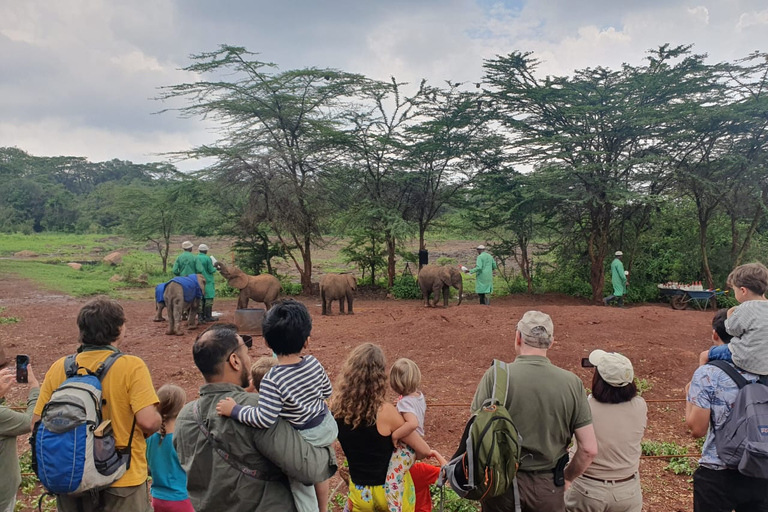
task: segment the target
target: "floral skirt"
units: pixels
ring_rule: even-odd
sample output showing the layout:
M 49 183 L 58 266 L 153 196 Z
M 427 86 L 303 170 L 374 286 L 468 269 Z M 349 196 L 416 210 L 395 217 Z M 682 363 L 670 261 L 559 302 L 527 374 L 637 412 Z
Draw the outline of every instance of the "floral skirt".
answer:
M 375 486 L 362 486 L 354 484 L 350 478 L 349 485 L 349 490 L 347 502 L 344 508 L 345 512 L 388 512 L 387 496 L 386 494 L 385 485 Z M 403 478 L 403 495 L 402 512 L 413 512 L 415 509 L 415 492 L 413 482 L 409 472 L 406 472 Z

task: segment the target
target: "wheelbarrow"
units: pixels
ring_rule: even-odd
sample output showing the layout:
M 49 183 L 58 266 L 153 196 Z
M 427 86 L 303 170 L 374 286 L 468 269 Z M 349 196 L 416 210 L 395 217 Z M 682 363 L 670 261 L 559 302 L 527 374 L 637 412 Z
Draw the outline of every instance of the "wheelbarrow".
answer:
M 690 305 L 699 310 L 705 311 L 711 303 L 714 309 L 716 305 L 715 299 L 717 295 L 722 295 L 728 293 L 727 291 L 705 290 L 686 290 L 674 288 L 659 288 L 660 293 L 669 300 L 671 307 L 676 310 L 686 310 Z

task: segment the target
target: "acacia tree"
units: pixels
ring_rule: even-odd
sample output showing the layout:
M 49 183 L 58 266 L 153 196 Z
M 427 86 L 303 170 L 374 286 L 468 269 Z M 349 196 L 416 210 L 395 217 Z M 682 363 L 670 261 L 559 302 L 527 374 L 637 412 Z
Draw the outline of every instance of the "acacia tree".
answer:
M 664 146 L 672 121 L 705 86 L 703 56 L 690 54 L 690 47 L 662 47 L 650 52 L 643 66 L 624 65 L 617 71 L 600 67 L 577 70 L 572 77 L 539 77 L 536 73 L 539 63 L 530 53 L 517 52 L 486 61 L 485 65 L 489 113 L 502 124 L 509 136 L 507 159 L 514 164 L 526 164 L 556 174 L 569 183 L 561 210 L 570 214 L 560 216 L 563 232 L 570 232 L 581 240 L 588 256 L 593 300 L 600 300 L 603 290 L 606 260 L 617 211 L 627 204 L 643 204 L 651 192 L 660 193 L 667 171 L 664 165 Z
M 349 113 L 346 143 L 348 164 L 344 172 L 338 173 L 336 193 L 346 197 L 348 203 L 358 206 L 349 210 L 345 220 L 371 235 L 360 240 L 375 240 L 374 231 L 382 235 L 387 257 L 387 275 L 389 288 L 394 284 L 396 256 L 399 241 L 411 233 L 402 216 L 409 207 L 409 197 L 405 178 L 406 130 L 416 114 L 415 105 L 425 94 L 425 84 L 423 80 L 413 97 L 404 95 L 401 90 L 402 85 L 393 78 L 388 82 L 371 82 L 361 89 L 359 98 L 361 103 L 356 110 Z
M 419 102 L 416 123 L 406 129 L 408 144 L 405 162 L 409 170 L 404 175 L 408 196 L 405 217 L 418 225 L 419 250 L 426 250 L 425 233 L 432 223 L 444 210 L 447 205 L 478 176 L 487 170 L 497 168 L 501 160 L 502 138 L 491 131 L 481 109 L 482 100 L 478 94 L 460 90 L 461 84 L 448 84 L 448 89 L 426 87 L 423 97 Z
M 264 207 L 265 219 L 298 270 L 304 292 L 310 293 L 312 281 L 312 247 L 321 242 L 322 224 L 327 217 L 330 199 L 323 189 L 323 170 L 332 166 L 340 157 L 341 120 L 350 106 L 348 101 L 365 81 L 364 77 L 331 69 L 311 68 L 278 72 L 276 65 L 252 59 L 254 55 L 241 47 L 222 45 L 218 50 L 193 56 L 194 63 L 184 69 L 210 78 L 205 80 L 165 87 L 160 99 L 183 98 L 188 105 L 177 109 L 183 117 L 198 117 L 217 121 L 222 137 L 215 144 L 198 147 L 182 155 L 191 158 L 213 158 L 217 161 L 207 169 L 209 175 L 225 177 L 235 184 L 248 177 L 253 183 L 256 197 L 265 197 L 271 202 Z
M 167 273 L 171 237 L 190 225 L 195 213 L 195 197 L 183 183 L 158 183 L 153 185 L 137 184 L 116 187 L 112 190 L 114 194 L 113 199 L 122 213 L 122 227 L 132 239 L 151 242 L 161 258 L 163 273 Z

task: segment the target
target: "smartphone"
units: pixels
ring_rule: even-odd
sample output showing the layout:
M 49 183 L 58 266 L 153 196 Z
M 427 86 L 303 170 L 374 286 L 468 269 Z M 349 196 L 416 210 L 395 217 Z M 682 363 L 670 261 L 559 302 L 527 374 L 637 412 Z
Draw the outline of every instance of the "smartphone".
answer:
M 28 365 L 30 360 L 28 355 L 16 355 L 16 382 L 21 383 L 28 383 Z
M 582 358 L 581 361 L 581 366 L 587 368 L 593 368 L 596 366 L 590 362 L 588 357 L 586 358 Z

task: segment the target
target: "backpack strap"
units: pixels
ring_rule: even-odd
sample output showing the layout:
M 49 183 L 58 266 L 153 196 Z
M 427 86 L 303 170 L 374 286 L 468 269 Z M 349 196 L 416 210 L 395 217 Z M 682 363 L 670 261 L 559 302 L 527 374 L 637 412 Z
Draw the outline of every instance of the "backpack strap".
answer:
M 234 469 L 244 475 L 257 480 L 268 481 L 275 481 L 282 480 L 286 477 L 282 473 L 278 473 L 270 475 L 265 473 L 248 467 L 238 458 L 221 448 L 213 435 L 207 428 L 202 420 L 201 414 L 199 408 L 199 399 L 193 403 L 193 414 L 199 429 L 203 434 L 211 447 L 221 458 L 225 462 Z
M 720 369 L 728 375 L 737 385 L 740 390 L 749 383 L 735 368 L 735 367 L 723 360 L 714 360 L 709 362 L 706 364 L 716 367 Z
M 76 358 L 77 354 L 73 354 L 66 356 L 64 366 L 66 378 L 70 378 L 75 376 L 79 370 L 79 366 L 77 363 Z
M 498 360 L 494 360 L 493 363 L 494 375 L 492 396 L 490 401 L 498 401 L 499 404 L 504 405 L 506 402 L 509 383 L 509 374 L 507 365 L 505 362 Z
M 94 373 L 94 374 L 99 380 L 101 382 L 110 368 L 111 368 L 118 358 L 122 356 L 122 352 L 117 351 L 110 354 L 97 368 Z

